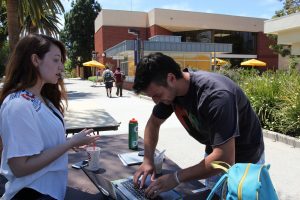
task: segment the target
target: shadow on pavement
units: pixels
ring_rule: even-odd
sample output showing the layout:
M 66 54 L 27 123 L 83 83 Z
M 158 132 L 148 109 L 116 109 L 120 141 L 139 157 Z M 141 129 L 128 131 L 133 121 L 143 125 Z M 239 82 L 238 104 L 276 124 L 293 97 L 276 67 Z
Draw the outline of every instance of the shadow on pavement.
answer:
M 64 82 L 64 85 L 68 85 L 75 84 L 75 83 L 68 82 Z
M 88 97 L 92 97 L 96 96 L 95 94 L 86 92 L 69 91 L 68 91 L 67 93 L 68 97 L 68 99 L 81 99 L 79 98 L 84 99 L 86 99 Z
M 92 85 L 89 87 L 105 87 L 105 85 Z

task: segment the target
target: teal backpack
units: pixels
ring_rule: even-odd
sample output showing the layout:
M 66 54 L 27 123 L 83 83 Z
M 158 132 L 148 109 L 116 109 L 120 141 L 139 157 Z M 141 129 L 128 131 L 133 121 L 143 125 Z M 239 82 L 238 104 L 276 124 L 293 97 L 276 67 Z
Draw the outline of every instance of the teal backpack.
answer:
M 105 73 L 104 76 L 104 82 L 112 82 L 114 79 L 112 75 L 112 72 L 108 71 L 103 72 Z
M 206 200 L 211 200 L 214 194 L 218 188 L 223 187 L 222 192 L 222 199 L 231 200 L 278 200 L 278 197 L 274 188 L 268 171 L 271 165 L 266 165 L 247 163 L 238 163 L 231 166 L 224 162 L 219 161 L 215 161 L 211 164 L 214 169 L 221 169 L 225 171 L 225 173 L 219 180 L 213 188 L 210 194 Z

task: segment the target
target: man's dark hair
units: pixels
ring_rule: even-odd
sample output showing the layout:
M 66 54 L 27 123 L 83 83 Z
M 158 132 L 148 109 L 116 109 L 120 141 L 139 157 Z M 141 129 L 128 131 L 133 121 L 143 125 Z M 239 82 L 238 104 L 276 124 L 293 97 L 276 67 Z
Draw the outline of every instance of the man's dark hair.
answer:
M 153 53 L 146 56 L 138 63 L 135 75 L 134 83 L 133 88 L 134 92 L 138 94 L 143 91 L 147 89 L 151 82 L 158 84 L 158 85 L 167 86 L 167 81 L 166 81 L 168 73 L 170 73 L 174 74 L 177 79 L 179 79 L 183 77 L 180 67 L 172 58 L 168 56 L 158 52 L 157 53 Z

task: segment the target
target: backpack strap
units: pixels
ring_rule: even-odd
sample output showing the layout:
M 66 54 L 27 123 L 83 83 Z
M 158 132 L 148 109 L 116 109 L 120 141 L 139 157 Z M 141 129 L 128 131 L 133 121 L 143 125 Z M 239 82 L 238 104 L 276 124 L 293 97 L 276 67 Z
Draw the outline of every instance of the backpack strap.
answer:
M 228 176 L 228 171 L 231 166 L 227 163 L 222 161 L 213 161 L 212 163 L 211 161 L 211 166 L 215 169 L 220 169 L 224 171 L 225 173 L 219 180 L 212 189 L 208 197 L 207 196 L 207 200 L 210 200 L 213 196 L 217 189 L 222 186 L 224 181 L 227 180 Z
M 220 169 L 227 173 L 229 169 L 231 166 L 225 162 L 221 161 L 213 161 L 212 163 L 211 161 L 211 166 L 215 169 Z
M 206 200 L 211 200 L 214 194 L 219 187 L 221 187 L 224 181 L 227 180 L 228 176 L 228 174 L 224 174 L 215 185 L 212 189 L 209 195 Z

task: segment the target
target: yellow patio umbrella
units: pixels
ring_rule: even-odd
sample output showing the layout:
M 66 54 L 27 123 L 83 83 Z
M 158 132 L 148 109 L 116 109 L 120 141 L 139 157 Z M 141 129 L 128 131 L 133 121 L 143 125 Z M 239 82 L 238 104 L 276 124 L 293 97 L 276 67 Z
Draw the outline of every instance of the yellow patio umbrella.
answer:
M 220 66 L 228 64 L 228 62 L 224 60 L 217 58 L 216 59 L 216 65 Z M 211 61 L 214 66 L 214 58 L 212 58 L 212 61 Z
M 251 59 L 243 62 L 241 62 L 241 66 L 252 66 L 252 67 L 256 66 L 261 67 L 265 67 L 266 65 L 266 63 L 255 59 Z
M 93 67 L 97 67 L 101 69 L 104 69 L 105 67 L 106 66 L 101 63 L 95 60 L 91 60 L 93 61 L 90 61 L 83 63 L 83 66 Z

